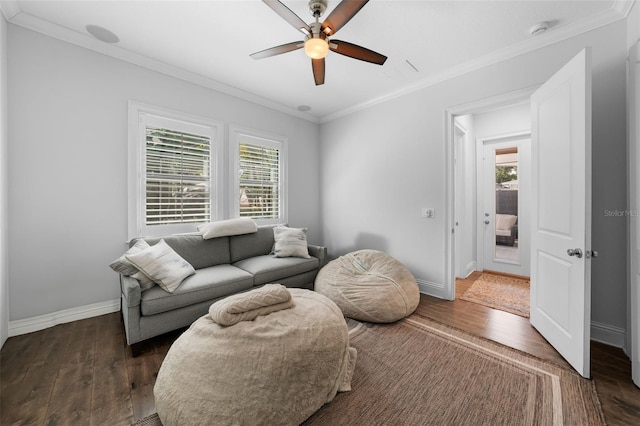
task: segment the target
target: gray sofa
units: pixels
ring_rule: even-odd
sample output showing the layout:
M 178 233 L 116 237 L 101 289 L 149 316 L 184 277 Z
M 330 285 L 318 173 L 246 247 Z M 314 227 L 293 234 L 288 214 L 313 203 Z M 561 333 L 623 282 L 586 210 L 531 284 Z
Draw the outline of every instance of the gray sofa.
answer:
M 313 284 L 318 271 L 326 262 L 326 247 L 308 245 L 310 259 L 295 257 L 276 258 L 271 253 L 274 242 L 273 226 L 262 226 L 255 233 L 204 240 L 200 234 L 186 234 L 143 238 L 152 246 L 162 238 L 174 250 L 194 267 L 196 273 L 186 278 L 172 294 L 157 286 L 142 292 L 138 280 L 128 276 L 121 276 L 121 306 L 127 342 L 132 348 L 134 356 L 139 352 L 138 342 L 187 326 L 206 313 L 212 303 L 229 295 L 245 291 L 269 283 L 280 283 L 286 286 L 313 289 Z M 137 239 L 130 241 L 130 246 L 134 245 Z

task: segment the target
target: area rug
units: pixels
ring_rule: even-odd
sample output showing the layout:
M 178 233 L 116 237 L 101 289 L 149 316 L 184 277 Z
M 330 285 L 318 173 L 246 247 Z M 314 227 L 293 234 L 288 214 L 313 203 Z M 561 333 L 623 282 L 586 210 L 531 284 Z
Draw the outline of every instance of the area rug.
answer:
M 460 299 L 484 305 L 496 309 L 508 312 L 528 318 L 530 302 L 529 292 L 530 284 L 528 280 L 494 274 L 484 273 L 463 293 Z
M 570 370 L 414 314 L 410 317 L 393 324 L 362 324 L 350 331 L 351 344 L 358 349 L 358 358 L 352 382 L 352 391 L 338 394 L 335 399 L 306 420 L 304 425 L 561 425 L 605 425 L 604 419 L 594 384 Z M 135 424 L 139 426 L 155 426 L 161 424 L 156 415 Z

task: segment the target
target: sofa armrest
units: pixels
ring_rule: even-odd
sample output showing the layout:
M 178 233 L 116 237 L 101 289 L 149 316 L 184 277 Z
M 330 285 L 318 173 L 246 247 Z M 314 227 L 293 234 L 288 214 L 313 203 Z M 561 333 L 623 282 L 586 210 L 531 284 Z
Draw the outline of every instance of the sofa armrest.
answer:
M 124 276 L 120 275 L 121 290 L 122 294 L 127 302 L 127 307 L 133 307 L 139 305 L 141 300 L 141 289 L 138 280 L 128 276 Z
M 308 251 L 311 256 L 317 257 L 320 261 L 319 268 L 323 267 L 326 264 L 327 260 L 327 248 L 322 246 L 308 245 Z

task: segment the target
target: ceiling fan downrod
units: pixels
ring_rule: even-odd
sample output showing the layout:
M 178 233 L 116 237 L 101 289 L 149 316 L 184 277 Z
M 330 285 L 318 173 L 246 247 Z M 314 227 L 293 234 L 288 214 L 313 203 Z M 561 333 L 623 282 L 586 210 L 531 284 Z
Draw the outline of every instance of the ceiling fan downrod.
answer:
M 315 19 L 316 17 L 316 21 L 323 15 L 326 10 L 328 2 L 327 0 L 311 0 L 308 2 L 308 6 L 311 14 Z

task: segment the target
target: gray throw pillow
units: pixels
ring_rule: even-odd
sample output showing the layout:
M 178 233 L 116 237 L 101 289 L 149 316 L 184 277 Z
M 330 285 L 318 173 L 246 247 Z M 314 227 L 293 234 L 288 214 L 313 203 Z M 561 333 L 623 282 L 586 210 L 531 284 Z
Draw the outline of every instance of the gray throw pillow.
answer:
M 149 244 L 143 240 L 139 240 L 131 247 L 121 256 L 109 265 L 114 271 L 122 275 L 131 276 L 139 272 L 139 269 L 134 266 L 126 257 L 127 255 L 136 254 L 149 247 Z

